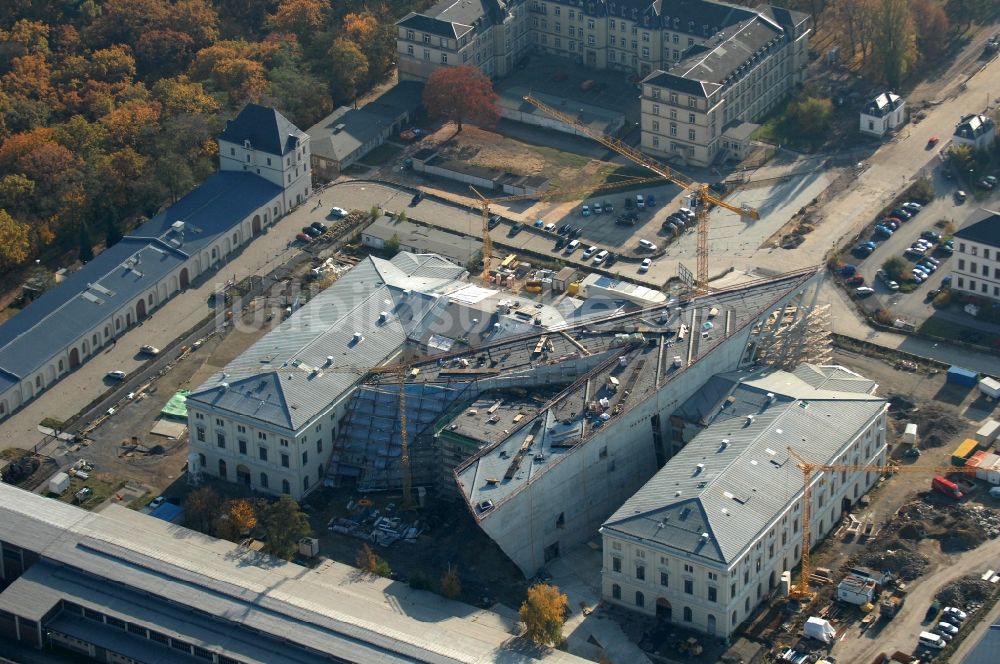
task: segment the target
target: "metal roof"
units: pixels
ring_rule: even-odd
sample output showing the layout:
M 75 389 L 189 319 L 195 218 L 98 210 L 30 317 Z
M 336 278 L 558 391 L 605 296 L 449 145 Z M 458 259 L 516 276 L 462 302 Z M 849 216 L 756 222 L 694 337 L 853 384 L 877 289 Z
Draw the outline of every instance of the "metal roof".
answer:
M 371 256 L 352 269 L 186 397 L 189 408 L 201 406 L 260 421 L 292 431 L 299 429 L 358 383 L 364 371 L 395 357 L 410 334 L 415 332 L 441 296 L 466 284 L 460 280 L 465 270 L 438 256 L 399 253 L 391 262 Z
M 312 662 L 317 652 L 353 661 L 471 663 L 536 661 L 507 647 L 513 622 L 493 613 L 473 609 L 386 579 L 358 579 L 354 569 L 329 561 L 311 570 L 114 505 L 98 513 L 92 513 L 0 483 L 0 540 L 37 552 L 41 559 L 0 595 L 0 609 L 19 615 L 40 617 L 62 599 L 184 639 L 190 643 L 251 662 Z M 66 615 L 57 618 L 58 626 L 71 632 L 80 627 Z M 558 651 L 541 659 L 559 662 L 581 661 Z M 102 631 L 94 639 L 113 639 Z
M 274 108 L 251 103 L 243 108 L 235 119 L 228 121 L 218 139 L 242 145 L 245 141 L 249 141 L 253 149 L 276 155 L 283 155 L 295 149 L 300 141 L 308 136 Z
M 730 396 L 710 419 L 710 423 L 677 454 L 656 475 L 605 522 L 603 530 L 638 538 L 716 563 L 729 564 L 738 559 L 749 544 L 792 504 L 802 490 L 803 474 L 787 451 L 790 446 L 804 457 L 817 463 L 832 462 L 885 408 L 885 400 L 870 394 L 876 384 L 843 368 L 802 365 L 793 372 L 767 370 L 751 374 L 732 373 L 721 376 L 734 384 Z
M 994 212 L 986 209 L 987 216 L 958 230 L 954 235 L 955 237 L 1000 248 L 1000 213 Z
M 12 384 L 32 374 L 58 353 L 142 294 L 154 288 L 157 283 L 205 245 L 228 232 L 255 210 L 267 204 L 282 192 L 281 188 L 253 174 L 222 171 L 214 175 L 175 204 L 96 257 L 0 326 L 0 368 L 12 376 L 0 375 L 0 381 Z M 171 227 L 176 220 L 186 222 L 181 232 Z

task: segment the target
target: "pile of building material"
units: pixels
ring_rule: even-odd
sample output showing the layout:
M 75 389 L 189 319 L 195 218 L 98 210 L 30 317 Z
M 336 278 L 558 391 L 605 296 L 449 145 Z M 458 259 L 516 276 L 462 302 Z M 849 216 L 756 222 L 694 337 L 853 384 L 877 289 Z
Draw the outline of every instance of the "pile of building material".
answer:
M 412 542 L 416 540 L 424 529 L 419 521 L 407 522 L 398 516 L 394 516 L 395 506 L 391 503 L 382 510 L 373 508 L 369 501 L 350 501 L 347 506 L 349 517 L 334 517 L 328 524 L 328 530 L 353 537 L 385 547 L 389 546 L 401 540 Z
M 966 576 L 945 587 L 938 595 L 937 599 L 946 605 L 964 607 L 966 611 L 971 612 L 980 606 L 988 599 L 993 596 L 997 589 L 995 585 L 986 580 L 973 576 Z
M 926 571 L 929 561 L 927 557 L 906 548 L 885 548 L 881 546 L 861 555 L 860 562 L 865 565 L 876 569 L 888 571 L 898 578 L 905 580 L 912 580 L 918 578 Z

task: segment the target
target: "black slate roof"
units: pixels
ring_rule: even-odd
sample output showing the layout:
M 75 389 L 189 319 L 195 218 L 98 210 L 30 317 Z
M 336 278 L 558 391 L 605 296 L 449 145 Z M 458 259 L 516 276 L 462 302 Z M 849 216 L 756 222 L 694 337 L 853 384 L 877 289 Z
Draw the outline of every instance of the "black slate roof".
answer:
M 988 210 L 989 216 L 977 222 L 958 230 L 954 235 L 959 238 L 996 247 L 1000 247 L 1000 214 Z
M 299 141 L 307 135 L 275 109 L 251 103 L 246 106 L 234 120 L 228 121 L 225 129 L 219 136 L 220 140 L 240 144 L 249 140 L 254 149 L 277 155 L 284 155 L 297 147 Z

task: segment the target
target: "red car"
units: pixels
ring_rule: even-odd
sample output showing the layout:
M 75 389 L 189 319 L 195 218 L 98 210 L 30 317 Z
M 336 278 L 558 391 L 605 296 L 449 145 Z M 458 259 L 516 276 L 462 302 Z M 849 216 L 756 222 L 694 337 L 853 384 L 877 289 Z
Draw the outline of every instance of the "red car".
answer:
M 938 136 L 933 136 L 931 137 L 930 137 L 927 144 L 926 149 L 930 149 L 934 147 L 939 141 L 940 140 Z
M 304 233 L 300 232 L 296 235 L 296 239 L 301 241 L 307 243 L 311 242 L 313 238 L 312 238 Z
M 852 286 L 862 286 L 864 283 L 864 277 L 860 275 L 855 275 L 846 281 L 847 285 Z

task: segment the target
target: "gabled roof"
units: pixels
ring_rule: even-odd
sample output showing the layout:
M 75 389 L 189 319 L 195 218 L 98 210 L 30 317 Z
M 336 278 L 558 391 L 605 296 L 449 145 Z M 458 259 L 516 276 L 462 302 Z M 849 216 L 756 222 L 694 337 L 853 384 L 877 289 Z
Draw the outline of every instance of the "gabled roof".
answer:
M 985 210 L 988 216 L 970 225 L 964 227 L 955 233 L 955 237 L 1000 248 L 1000 213 L 994 212 L 990 210 Z
M 276 155 L 283 155 L 295 149 L 307 135 L 275 109 L 251 103 L 246 105 L 236 118 L 227 122 L 226 127 L 218 139 L 242 145 L 245 141 L 249 141 L 253 149 Z
M 658 70 L 651 73 L 643 82 L 652 85 L 665 88 L 696 97 L 706 98 L 719 89 L 720 85 L 686 77 L 677 73 Z
M 885 92 L 866 103 L 863 112 L 866 115 L 876 117 L 884 117 L 901 106 L 905 103 L 899 95 L 891 92 Z
M 416 334 L 439 297 L 465 284 L 459 280 L 465 269 L 435 255 L 413 255 L 402 252 L 391 261 L 370 257 L 350 270 L 337 281 L 187 396 L 188 407 L 208 407 L 292 431 L 299 429 L 358 383 L 365 371 L 387 361 L 397 354 L 410 334 Z
M 993 130 L 995 125 L 992 119 L 988 116 L 977 114 L 971 114 L 963 117 L 957 125 L 954 134 L 955 137 L 971 140 L 975 140 L 976 138 Z
M 802 488 L 802 473 L 788 452 L 789 446 L 814 463 L 833 462 L 841 452 L 885 406 L 885 401 L 871 394 L 876 384 L 843 368 L 802 365 L 793 372 L 764 371 L 748 375 L 738 371 L 718 377 L 731 383 L 732 391 L 708 417 L 709 425 L 700 432 L 602 526 L 602 530 L 642 539 L 724 566 L 738 560 L 747 547 L 795 501 Z

